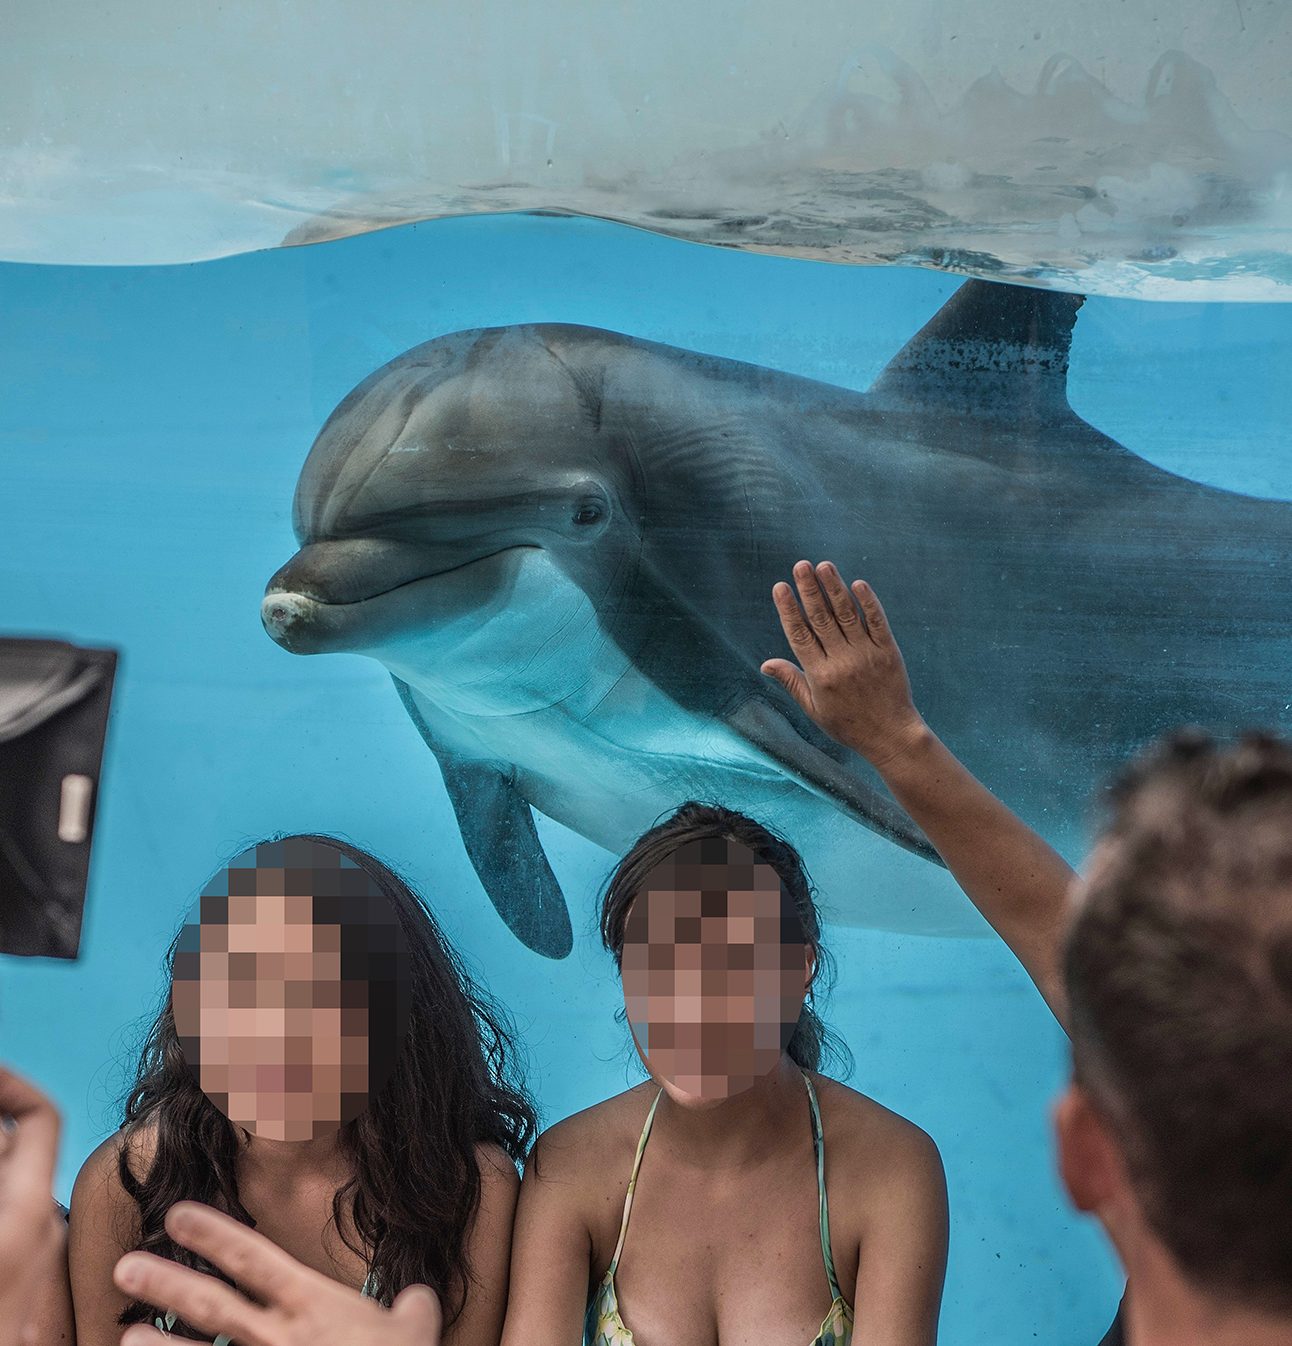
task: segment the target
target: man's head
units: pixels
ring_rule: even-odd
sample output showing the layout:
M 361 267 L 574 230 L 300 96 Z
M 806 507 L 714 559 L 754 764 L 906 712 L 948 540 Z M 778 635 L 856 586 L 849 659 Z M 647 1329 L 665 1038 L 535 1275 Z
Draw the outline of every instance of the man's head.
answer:
M 1111 791 L 1112 815 L 1077 890 L 1064 955 L 1074 1054 L 1074 1083 L 1057 1110 L 1060 1158 L 1068 1188 L 1077 1206 L 1099 1215 L 1125 1258 L 1134 1240 L 1160 1244 L 1188 1283 L 1220 1302 L 1292 1314 L 1292 745 L 1258 735 L 1227 748 L 1194 734 L 1178 736 L 1133 765 Z

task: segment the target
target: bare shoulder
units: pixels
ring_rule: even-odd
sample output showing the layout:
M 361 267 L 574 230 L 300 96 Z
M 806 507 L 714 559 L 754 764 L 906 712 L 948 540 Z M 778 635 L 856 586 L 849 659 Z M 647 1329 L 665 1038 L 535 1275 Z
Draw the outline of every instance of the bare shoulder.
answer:
M 531 1173 L 539 1181 L 571 1182 L 594 1189 L 603 1185 L 608 1174 L 617 1175 L 626 1154 L 629 1165 L 657 1087 L 650 1080 L 574 1114 L 546 1129 L 538 1138 L 526 1167 L 527 1179 Z M 626 1169 L 622 1181 L 628 1181 Z
M 470 1259 L 474 1268 L 475 1288 L 468 1293 L 466 1311 L 468 1315 L 480 1311 L 480 1291 L 497 1303 L 505 1301 L 508 1269 L 520 1184 L 520 1179 L 515 1162 L 501 1146 L 489 1142 L 476 1145 L 476 1157 L 480 1178 L 480 1192 L 471 1232 Z
M 146 1175 L 155 1155 L 155 1131 L 146 1126 L 108 1136 L 85 1160 L 74 1184 L 71 1198 L 68 1234 L 68 1270 L 75 1314 L 77 1346 L 114 1346 L 122 1334 L 116 1318 L 129 1302 L 112 1281 L 113 1267 L 122 1253 L 137 1246 L 140 1226 L 138 1206 L 122 1184 L 118 1161 L 125 1154 L 130 1173 L 138 1179 Z
M 520 1184 L 520 1176 L 515 1162 L 505 1149 L 496 1143 L 483 1142 L 476 1145 L 475 1154 L 481 1182 L 482 1201 L 514 1200 Z
M 820 1102 L 827 1157 L 830 1171 L 851 1176 L 851 1185 L 877 1199 L 890 1193 L 907 1200 L 925 1194 L 930 1201 L 945 1200 L 945 1178 L 940 1152 L 931 1137 L 915 1123 L 861 1093 L 837 1081 L 818 1076 L 814 1080 Z M 831 1190 L 831 1206 L 836 1204 L 836 1194 Z
M 557 1229 L 567 1231 L 571 1254 L 585 1270 L 588 1257 L 602 1265 L 608 1258 L 617 1231 L 635 1147 L 658 1087 L 648 1081 L 608 1100 L 581 1111 L 548 1128 L 539 1137 L 526 1163 L 518 1226 L 549 1242 Z
M 75 1243 L 81 1228 L 92 1228 L 105 1234 L 109 1232 L 123 1246 L 132 1245 L 136 1218 L 135 1203 L 123 1186 L 120 1174 L 120 1157 L 125 1153 L 130 1173 L 141 1181 L 146 1175 L 154 1158 L 156 1142 L 155 1127 L 144 1126 L 127 1133 L 120 1131 L 111 1134 L 94 1149 L 82 1164 L 72 1190 L 69 1219 L 71 1239 Z

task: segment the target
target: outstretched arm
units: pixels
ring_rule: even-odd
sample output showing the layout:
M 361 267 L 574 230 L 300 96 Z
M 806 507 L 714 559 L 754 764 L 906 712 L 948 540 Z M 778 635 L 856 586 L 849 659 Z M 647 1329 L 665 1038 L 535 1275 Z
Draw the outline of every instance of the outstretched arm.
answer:
M 938 739 L 915 708 L 904 662 L 878 597 L 863 580 L 847 587 L 834 564 L 799 562 L 793 567 L 798 599 L 787 583 L 777 583 L 772 595 L 796 663 L 776 658 L 763 664 L 762 671 L 780 682 L 805 712 L 831 736 L 867 759 L 878 770 L 892 794 L 924 832 L 969 898 L 1018 958 L 1061 1024 L 1066 1025 L 1059 955 L 1065 899 L 1075 872 L 1054 850 L 983 786 Z

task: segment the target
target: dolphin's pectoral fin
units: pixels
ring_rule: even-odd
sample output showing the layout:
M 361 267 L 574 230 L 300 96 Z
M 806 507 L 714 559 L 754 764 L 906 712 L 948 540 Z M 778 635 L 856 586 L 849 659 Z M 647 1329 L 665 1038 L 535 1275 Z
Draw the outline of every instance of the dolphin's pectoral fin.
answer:
M 800 786 L 821 797 L 881 835 L 912 852 L 940 864 L 944 863 L 929 841 L 900 806 L 803 737 L 781 711 L 760 696 L 746 699 L 723 717 L 729 727 L 758 748 Z
M 1075 417 L 1066 397 L 1069 354 L 1076 314 L 1084 299 L 1080 295 L 973 279 L 964 283 L 891 361 L 870 390 L 869 397 L 880 410 L 887 404 L 955 414 L 989 413 L 992 417 L 1048 421 Z
M 401 679 L 392 676 L 400 698 L 427 745 L 436 756 L 459 826 L 464 846 L 486 894 L 509 929 L 529 948 L 552 959 L 566 958 L 572 948 L 572 928 L 565 899 L 538 837 L 530 805 L 513 787 L 509 766 L 464 758 L 438 742 L 416 702 L 416 694 Z
M 449 796 L 454 807 L 467 853 L 486 893 L 509 929 L 530 949 L 553 959 L 565 958 L 572 949 L 572 928 L 565 899 L 542 847 L 528 803 L 513 788 L 509 776 L 491 764 L 437 755 Z

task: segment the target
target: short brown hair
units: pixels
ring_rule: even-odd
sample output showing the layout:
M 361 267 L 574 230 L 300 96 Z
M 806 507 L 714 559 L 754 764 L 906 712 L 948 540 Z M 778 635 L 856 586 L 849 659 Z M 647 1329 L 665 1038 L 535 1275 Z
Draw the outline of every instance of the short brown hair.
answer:
M 1065 957 L 1076 1075 L 1122 1134 L 1130 1176 L 1150 1224 L 1193 1283 L 1219 1297 L 1281 1312 L 1292 1310 L 1292 745 L 1266 734 L 1249 734 L 1232 746 L 1192 731 L 1176 735 L 1134 763 L 1110 789 L 1111 813 L 1068 933 Z

